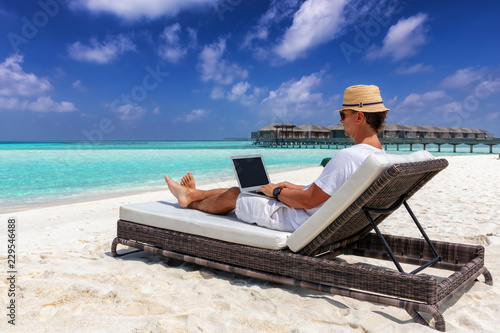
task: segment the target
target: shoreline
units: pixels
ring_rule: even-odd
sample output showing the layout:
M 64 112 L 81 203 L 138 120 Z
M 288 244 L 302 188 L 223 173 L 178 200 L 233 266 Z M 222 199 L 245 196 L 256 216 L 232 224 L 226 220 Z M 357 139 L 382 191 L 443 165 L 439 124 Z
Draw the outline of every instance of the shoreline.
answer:
M 158 198 L 157 200 L 166 200 L 157 194 L 166 190 L 166 198 L 173 199 L 167 188 L 165 183 L 160 185 L 151 186 L 147 188 L 139 187 L 135 187 L 103 193 L 94 193 L 86 195 L 75 195 L 75 197 L 61 197 L 57 196 L 51 197 L 43 201 L 21 205 L 7 205 L 3 207 L 0 206 L 2 212 L 0 216 L 8 214 L 12 216 L 21 212 L 54 207 L 88 203 L 93 202 L 131 197 L 133 201 L 133 197 Z M 219 187 L 227 187 L 238 186 L 236 180 L 231 176 L 210 180 L 197 181 L 197 186 L 203 189 L 209 189 Z M 273 176 L 282 179 L 282 174 L 287 174 L 309 169 L 313 170 L 324 167 L 312 166 L 310 167 L 300 167 L 277 171 L 268 174 L 273 182 L 279 182 L 272 179 Z M 434 156 L 437 158 L 454 159 L 453 158 L 472 158 L 477 157 L 482 158 L 490 157 L 494 159 L 500 160 L 500 155 L 492 154 L 468 154 L 462 155 L 458 154 L 456 155 Z
M 131 198 L 133 201 L 135 197 L 154 198 L 159 198 L 156 200 L 166 200 L 157 192 L 165 192 L 167 199 L 174 199 L 168 190 L 166 183 L 146 189 L 135 187 L 118 191 L 114 191 L 107 193 L 98 193 L 86 195 L 78 195 L 74 198 L 70 197 L 58 197 L 48 199 L 44 202 L 29 204 L 22 206 L 18 206 L 11 208 L 9 206 L 3 207 L 1 216 L 7 214 L 14 215 L 21 212 L 63 206 L 96 202 L 107 200 L 118 200 L 122 198 Z M 223 177 L 213 180 L 204 180 L 197 182 L 197 186 L 202 189 L 207 189 L 219 187 L 226 187 L 239 186 L 233 177 Z M 270 173 L 270 178 L 283 179 L 283 175 L 302 171 L 323 169 L 323 167 L 307 167 L 305 168 L 296 168 Z M 50 201 L 56 201 L 51 204 Z M 180 182 L 180 179 L 175 180 Z
M 46 150 L 56 155 L 49 158 L 42 154 L 25 156 L 19 160 L 29 160 L 34 157 L 35 163 L 19 165 L 19 170 L 29 170 L 21 174 L 5 167 L 0 170 L 7 175 L 12 174 L 7 180 L 5 189 L 0 195 L 0 212 L 5 213 L 15 213 L 26 210 L 82 202 L 161 191 L 163 186 L 163 174 L 155 168 L 164 162 L 161 155 L 155 153 L 156 158 L 150 165 L 146 164 L 146 169 L 142 176 L 137 177 L 129 171 L 138 167 L 132 163 L 113 176 L 108 175 L 116 171 L 117 163 L 123 159 L 123 153 L 115 154 L 109 159 L 101 152 L 111 149 L 121 152 L 128 152 L 140 147 L 138 154 L 158 148 L 158 152 L 169 151 L 173 149 L 179 149 L 178 145 L 172 145 L 172 141 L 127 141 L 121 142 L 107 141 L 102 143 L 103 147 L 96 149 L 98 158 L 93 155 L 92 150 L 85 149 L 85 156 L 79 156 L 77 150 L 71 148 L 76 142 L 68 142 L 68 146 L 55 143 L 56 149 Z M 242 151 L 240 141 L 193 141 L 202 145 L 186 145 L 196 150 L 207 148 L 217 153 L 221 148 L 232 150 L 226 154 L 248 154 L 250 147 L 253 154 L 261 153 L 266 157 L 275 160 L 268 164 L 268 172 L 273 173 L 317 166 L 326 157 L 330 157 L 338 150 L 309 149 L 310 154 L 282 149 L 276 151 L 260 149 L 256 151 L 247 144 Z M 209 169 L 190 170 L 195 173 L 195 177 L 200 176 L 222 179 L 234 177 L 231 167 L 222 170 L 219 166 L 213 169 Z M 428 149 L 435 157 L 458 156 L 481 156 L 492 155 L 487 153 L 441 153 Z M 187 170 L 182 161 L 190 160 L 183 156 L 174 161 L 183 167 L 175 168 L 173 172 Z M 67 167 L 68 154 L 60 152 L 68 151 L 71 157 L 76 154 L 75 167 Z M 16 162 L 15 155 L 9 154 L 3 156 L 8 165 Z M 390 154 L 406 154 L 411 152 L 403 147 L 400 151 L 386 150 Z M 102 168 L 93 162 L 103 157 L 105 162 Z M 44 151 L 50 143 L 39 142 Z M 76 167 L 80 164 L 90 163 L 88 168 Z M 63 163 L 63 168 L 59 171 L 56 163 Z M 100 177 L 98 173 L 92 174 L 97 169 L 105 177 Z M 207 142 L 217 142 L 217 145 L 206 145 Z M 40 161 L 42 168 L 33 168 Z M 85 180 L 89 171 L 89 181 L 79 181 L 79 179 Z M 30 172 L 34 172 L 34 177 L 26 177 Z M 181 174 L 177 173 L 169 176 L 177 177 Z M 0 153 L 11 151 L 0 149 Z M 311 155 L 311 158 L 303 159 L 307 155 Z M 140 155 L 144 158 L 151 156 L 147 155 Z M 130 161 L 135 159 L 127 155 Z M 273 166 L 279 166 L 273 171 Z M 26 152 L 23 148 L 19 152 Z M 186 141 L 174 141 L 187 143 Z
M 378 331 L 435 332 L 434 328 L 427 328 L 414 322 L 404 310 L 293 287 L 288 287 L 185 263 L 176 262 L 157 255 L 141 252 L 122 258 L 113 258 L 109 250 L 116 235 L 116 222 L 120 205 L 132 203 L 173 198 L 165 185 L 165 190 L 78 203 L 32 209 L 0 215 L 1 224 L 12 215 L 17 221 L 17 307 L 16 330 L 33 332 L 90 332 L 135 331 L 160 332 L 169 331 L 268 332 L 325 332 Z M 445 157 L 451 164 L 411 198 L 409 203 L 431 239 L 481 245 L 485 247 L 485 265 L 496 280 L 500 274 L 500 220 L 498 216 L 500 197 L 500 159 L 490 156 L 459 156 Z M 495 332 L 500 324 L 497 313 L 500 308 L 500 285 L 495 281 L 493 286 L 486 286 L 481 279 L 460 293 L 442 309 L 449 332 Z M 403 210 L 395 211 L 381 226 L 382 232 L 419 238 L 419 232 Z M 316 179 L 323 167 L 315 167 L 270 174 L 273 183 L 285 180 L 304 185 Z M 234 180 L 198 185 L 201 189 L 236 185 Z M 5 308 L 0 331 L 9 331 Z M 0 257 L 7 263 L 6 247 L 0 249 Z M 7 293 L 0 293 L 2 305 L 9 301 Z M 7 233 L 0 233 L 0 244 L 6 244 Z M 1 279 L 0 288 L 6 290 L 8 280 Z
M 28 210 L 39 209 L 57 206 L 82 203 L 122 197 L 126 197 L 164 191 L 164 183 L 152 186 L 144 187 L 133 187 L 105 192 L 96 191 L 90 194 L 76 194 L 72 196 L 67 196 L 55 195 L 47 197 L 43 199 L 32 199 L 36 202 L 28 203 L 24 201 L 21 203 L 9 203 L 4 206 L 0 204 L 0 209 L 3 214 L 13 214 Z M 238 186 L 233 175 L 230 176 L 222 177 L 212 180 L 203 180 L 196 183 L 209 189 L 211 185 L 217 186 L 219 182 L 231 184 L 229 186 Z M 433 155 L 437 158 L 471 157 L 478 156 L 497 156 L 496 154 L 482 153 L 459 153 L 451 155 Z M 270 172 L 270 174 L 278 174 L 286 172 L 292 172 L 310 168 L 316 168 L 316 166 L 308 167 L 294 167 L 287 169 Z M 410 153 L 402 150 L 398 152 L 399 154 Z M 397 152 L 388 150 L 387 153 L 391 154 Z M 234 179 L 234 183 L 230 182 Z

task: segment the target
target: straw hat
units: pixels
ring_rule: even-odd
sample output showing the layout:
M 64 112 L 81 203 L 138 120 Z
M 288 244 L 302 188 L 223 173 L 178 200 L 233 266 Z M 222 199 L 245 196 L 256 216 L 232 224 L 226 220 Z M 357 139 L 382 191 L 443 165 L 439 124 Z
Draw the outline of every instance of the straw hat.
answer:
M 335 111 L 338 112 L 344 110 L 351 110 L 365 112 L 380 112 L 389 111 L 389 109 L 384 106 L 380 91 L 378 87 L 374 85 L 356 85 L 346 88 L 344 93 L 344 97 L 342 107 L 343 108 Z

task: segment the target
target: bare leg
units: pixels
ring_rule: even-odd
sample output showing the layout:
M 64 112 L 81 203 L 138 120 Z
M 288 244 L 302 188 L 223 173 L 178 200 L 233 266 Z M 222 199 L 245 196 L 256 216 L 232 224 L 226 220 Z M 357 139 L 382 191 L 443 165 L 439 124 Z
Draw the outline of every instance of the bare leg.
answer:
M 184 186 L 175 182 L 167 175 L 164 176 L 171 193 L 175 196 L 182 207 L 187 207 L 213 214 L 227 214 L 235 208 L 236 204 L 236 200 L 240 192 L 239 188 L 204 190 L 200 190 Z
M 223 189 L 207 190 L 207 191 L 190 188 L 182 185 L 174 181 L 167 175 L 165 175 L 165 179 L 167 183 L 168 187 L 171 192 L 177 199 L 179 203 L 182 207 L 186 207 L 193 202 L 203 200 L 211 196 L 220 194 L 226 191 L 228 189 Z
M 212 214 L 223 215 L 227 214 L 236 208 L 236 202 L 240 191 L 239 187 L 233 187 L 228 189 L 212 190 L 213 191 L 219 191 L 217 192 L 212 192 L 217 194 L 209 196 L 205 199 L 197 201 L 193 201 L 188 207 Z

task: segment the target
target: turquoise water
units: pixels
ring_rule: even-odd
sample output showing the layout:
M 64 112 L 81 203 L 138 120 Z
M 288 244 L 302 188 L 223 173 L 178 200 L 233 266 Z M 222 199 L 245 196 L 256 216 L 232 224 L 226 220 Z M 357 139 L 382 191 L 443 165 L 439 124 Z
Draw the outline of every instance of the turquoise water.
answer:
M 178 181 L 187 171 L 192 171 L 199 183 L 217 179 L 234 178 L 229 156 L 237 155 L 262 154 L 270 172 L 293 169 L 318 165 L 323 157 L 332 155 L 334 151 L 319 150 L 265 149 L 253 145 L 248 141 L 205 141 L 201 142 L 112 142 L 88 143 L 0 143 L 0 173 L 2 180 L 0 186 L 0 211 L 10 211 L 28 207 L 111 196 L 119 194 L 143 192 L 165 188 L 164 175 L 167 174 Z
M 183 141 L 177 142 L 122 141 L 116 142 L 83 143 L 79 142 L 49 143 L 0 143 L 0 211 L 5 212 L 30 207 L 111 196 L 121 194 L 143 192 L 165 188 L 164 175 L 167 174 L 178 181 L 187 171 L 193 171 L 198 182 L 209 182 L 220 179 L 234 178 L 229 156 L 237 155 L 262 154 L 269 172 L 283 171 L 318 165 L 323 158 L 332 156 L 338 150 L 334 149 L 291 149 L 263 148 L 252 145 L 250 141 Z M 453 148 L 442 146 L 441 153 L 434 152 L 429 145 L 427 149 L 436 155 L 450 155 Z M 389 153 L 409 153 L 409 147 L 400 146 L 400 151 L 396 152 L 393 147 L 389 147 Z M 457 149 L 457 153 L 466 154 L 470 151 L 469 145 Z M 487 153 L 489 148 L 477 146 L 474 153 Z

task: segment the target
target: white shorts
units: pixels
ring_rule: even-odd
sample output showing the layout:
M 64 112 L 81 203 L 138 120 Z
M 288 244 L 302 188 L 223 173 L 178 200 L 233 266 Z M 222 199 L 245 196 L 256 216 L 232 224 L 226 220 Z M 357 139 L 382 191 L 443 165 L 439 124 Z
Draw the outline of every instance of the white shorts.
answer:
M 260 226 L 271 229 L 292 232 L 298 228 L 301 224 L 307 220 L 309 216 L 304 210 L 292 208 L 274 199 L 249 195 L 241 194 L 237 197 L 235 212 L 238 219 L 247 223 L 254 223 Z

